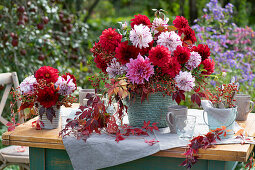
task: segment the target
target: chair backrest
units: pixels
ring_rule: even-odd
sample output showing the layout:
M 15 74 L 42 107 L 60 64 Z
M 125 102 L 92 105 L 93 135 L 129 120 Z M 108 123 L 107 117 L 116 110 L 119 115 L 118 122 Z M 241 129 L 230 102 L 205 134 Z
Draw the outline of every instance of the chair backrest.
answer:
M 0 73 L 0 85 L 4 85 L 6 86 L 1 100 L 0 107 L 0 122 L 1 122 L 6 125 L 9 122 L 4 118 L 2 117 L 2 113 L 9 95 L 13 85 L 15 89 L 19 87 L 19 83 L 16 71 L 11 73 Z M 25 119 L 21 118 L 21 116 L 19 113 L 19 122 L 23 123 Z M 21 105 L 21 101 L 18 100 L 17 103 L 18 109 Z

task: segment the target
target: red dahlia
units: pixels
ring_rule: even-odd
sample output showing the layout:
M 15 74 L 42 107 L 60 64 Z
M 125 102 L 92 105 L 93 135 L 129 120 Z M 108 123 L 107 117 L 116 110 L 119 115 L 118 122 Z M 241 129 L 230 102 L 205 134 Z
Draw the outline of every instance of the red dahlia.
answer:
M 46 86 L 42 89 L 38 89 L 38 97 L 37 99 L 40 104 L 46 108 L 49 108 L 55 105 L 56 105 L 57 102 L 59 98 L 59 93 L 58 95 L 56 88 L 55 90 L 54 85 L 53 85 L 49 87 L 47 86 Z
M 203 69 L 207 70 L 205 71 L 203 71 L 202 74 L 209 75 L 213 73 L 214 72 L 214 68 L 215 64 L 214 60 L 208 58 L 208 59 L 203 60 L 201 63 L 203 65 Z
M 52 83 L 50 82 L 55 83 L 58 79 L 59 75 L 59 71 L 56 69 L 49 66 L 44 66 L 42 67 L 35 72 L 35 78 L 38 80 L 36 81 L 41 80 L 46 80 L 47 83 Z
M 105 29 L 102 33 L 102 35 L 98 38 L 100 38 L 99 43 L 103 49 L 107 51 L 109 53 L 114 52 L 116 47 L 118 46 L 121 41 L 122 37 L 122 35 L 121 35 L 115 31 L 117 29 L 107 28 L 109 29 Z
M 153 64 L 153 65 L 157 66 L 162 67 L 168 63 L 171 58 L 171 53 L 168 49 L 168 48 L 165 47 L 160 45 L 156 45 L 158 46 L 152 48 L 149 52 L 149 56 L 148 56 L 150 60 Z
M 209 58 L 210 54 L 210 47 L 209 49 L 208 45 L 199 44 L 197 47 L 195 46 L 192 47 L 192 50 L 199 53 L 202 58 L 202 61 L 208 58 Z
M 134 58 L 133 59 L 137 58 L 138 54 L 139 54 L 139 50 L 135 47 L 131 45 L 128 45 L 128 41 L 127 41 L 120 43 L 118 47 L 117 47 L 115 51 L 116 53 L 115 57 L 116 57 L 121 64 L 125 64 L 129 62 L 130 58 Z
M 142 24 L 150 27 L 151 25 L 150 19 L 145 15 L 138 14 L 138 15 L 133 16 L 136 18 L 131 19 L 132 23 L 131 21 L 131 27 L 134 28 L 134 25 L 138 25 Z
M 189 41 L 187 40 L 191 41 L 192 45 L 193 44 L 197 41 L 194 30 L 193 30 L 189 27 L 185 27 L 187 28 L 180 29 L 178 32 L 179 35 L 181 36 L 183 33 L 185 35 L 183 41 Z
M 180 72 L 181 68 L 181 66 L 178 61 L 177 58 L 173 57 L 171 57 L 168 63 L 164 65 L 166 66 L 162 67 L 162 72 L 169 75 L 172 79 L 173 78 Z
M 111 61 L 113 57 L 113 54 L 105 52 L 102 48 L 100 44 L 99 43 L 95 43 L 95 44 L 91 50 L 90 51 L 94 54 L 92 55 L 96 58 L 94 58 L 94 62 L 95 62 L 97 67 L 101 69 L 102 71 L 106 73 L 107 63 L 108 65 Z
M 191 54 L 190 53 L 189 49 L 186 47 L 177 46 L 176 50 L 174 52 L 174 57 L 177 58 L 178 62 L 181 64 L 185 64 L 189 59 Z
M 176 18 L 173 22 L 174 26 L 179 29 L 189 27 L 188 20 L 182 16 L 176 16 Z

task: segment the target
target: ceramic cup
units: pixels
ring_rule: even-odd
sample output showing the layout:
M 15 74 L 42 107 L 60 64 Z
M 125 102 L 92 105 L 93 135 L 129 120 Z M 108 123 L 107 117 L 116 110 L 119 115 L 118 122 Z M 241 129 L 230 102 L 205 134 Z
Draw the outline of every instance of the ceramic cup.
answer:
M 186 106 L 174 105 L 169 107 L 168 108 L 168 112 L 166 116 L 166 120 L 168 125 L 170 129 L 170 133 L 176 134 L 177 133 L 176 128 L 176 116 L 179 115 L 183 116 L 187 116 L 188 108 Z
M 253 110 L 254 106 L 254 102 L 250 100 L 250 96 L 249 95 L 241 94 L 237 94 L 235 97 L 237 108 L 237 115 L 236 120 L 239 121 L 246 121 L 247 119 L 248 114 Z
M 84 106 L 86 103 L 84 103 L 84 102 L 88 101 L 83 99 L 86 99 L 86 95 L 89 93 L 93 93 L 94 94 L 95 93 L 95 89 L 81 89 L 79 92 L 79 101 L 80 105 Z

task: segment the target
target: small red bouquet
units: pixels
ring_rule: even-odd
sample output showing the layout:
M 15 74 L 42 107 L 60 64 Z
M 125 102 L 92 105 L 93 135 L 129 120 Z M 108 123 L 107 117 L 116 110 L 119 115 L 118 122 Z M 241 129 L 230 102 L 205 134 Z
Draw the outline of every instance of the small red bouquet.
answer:
M 33 108 L 35 105 L 39 110 L 39 114 L 42 119 L 43 114 L 45 113 L 48 120 L 52 122 L 53 117 L 56 117 L 56 109 L 59 109 L 63 105 L 67 107 L 73 103 L 74 99 L 75 98 L 70 95 L 77 89 L 76 80 L 72 74 L 68 73 L 60 76 L 58 70 L 49 66 L 44 66 L 36 71 L 34 75 L 26 77 L 20 85 L 18 90 L 14 94 L 16 95 L 16 99 L 22 100 L 21 108 L 20 106 L 19 110 L 23 110 L 27 108 Z

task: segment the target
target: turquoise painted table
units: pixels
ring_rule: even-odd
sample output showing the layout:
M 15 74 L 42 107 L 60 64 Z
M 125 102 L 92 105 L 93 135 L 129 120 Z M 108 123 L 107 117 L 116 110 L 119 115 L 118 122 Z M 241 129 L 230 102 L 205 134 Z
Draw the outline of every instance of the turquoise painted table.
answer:
M 58 136 L 60 128 L 52 130 L 36 130 L 31 127 L 31 122 L 35 120 L 31 120 L 19 126 L 13 132 L 5 132 L 2 137 L 4 145 L 16 145 L 29 146 L 30 166 L 31 170 L 51 170 L 55 169 L 60 170 L 66 170 L 73 169 L 70 160 L 62 142 L 62 138 Z M 191 169 L 212 170 L 230 170 L 234 169 L 238 161 L 241 162 L 246 162 L 254 146 L 249 144 L 233 144 L 231 145 L 218 145 L 214 148 L 199 151 L 200 161 Z M 186 148 L 176 148 L 172 149 L 161 151 L 153 155 L 130 162 L 116 166 L 107 168 L 104 169 L 154 169 L 159 169 L 180 170 L 185 168 L 178 166 L 184 159 L 183 154 Z M 254 136 L 255 132 L 255 114 L 250 114 L 247 122 L 237 122 L 246 129 L 250 135 Z M 85 170 L 86 165 L 84 165 Z

